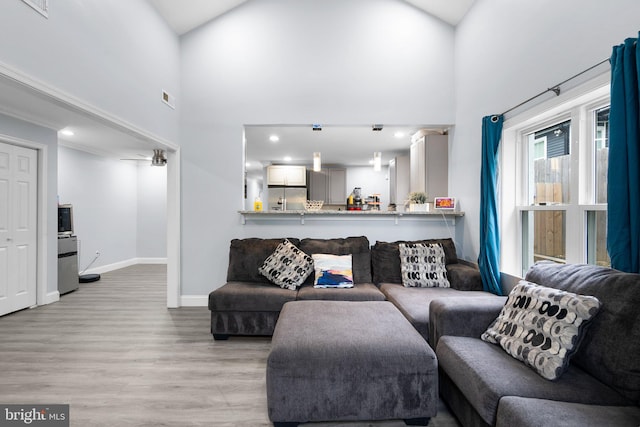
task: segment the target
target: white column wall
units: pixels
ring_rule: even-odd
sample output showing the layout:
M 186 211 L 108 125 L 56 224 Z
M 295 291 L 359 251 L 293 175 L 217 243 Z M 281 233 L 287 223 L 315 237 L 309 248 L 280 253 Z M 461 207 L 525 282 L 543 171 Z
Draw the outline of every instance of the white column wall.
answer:
M 223 284 L 227 271 L 229 242 L 233 238 L 283 236 L 345 237 L 351 235 L 367 235 L 370 241 L 447 235 L 446 227 L 407 222 L 396 227 L 393 223 L 309 222 L 304 225 L 241 225 L 238 210 L 243 208 L 242 141 L 244 124 L 314 123 L 335 124 L 453 123 L 453 28 L 401 1 L 377 0 L 295 0 L 263 0 L 248 2 L 181 38 L 181 70 L 183 105 L 181 117 L 182 194 L 182 295 L 204 295 Z

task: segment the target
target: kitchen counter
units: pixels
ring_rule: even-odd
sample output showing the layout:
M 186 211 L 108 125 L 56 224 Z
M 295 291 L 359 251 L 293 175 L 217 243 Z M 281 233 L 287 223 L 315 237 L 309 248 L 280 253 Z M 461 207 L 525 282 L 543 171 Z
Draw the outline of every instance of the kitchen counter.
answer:
M 248 210 L 242 210 L 237 212 L 242 215 L 242 224 L 245 224 L 247 220 L 281 220 L 299 218 L 303 225 L 305 218 L 309 219 L 328 220 L 362 220 L 366 219 L 371 220 L 392 220 L 397 224 L 400 219 L 423 220 L 440 220 L 444 219 L 451 220 L 455 225 L 455 218 L 464 216 L 464 212 L 456 211 L 437 211 L 421 212 L 369 210 L 365 211 L 329 210 L 319 210 L 315 211 L 301 210 L 289 210 L 285 211 L 273 210 L 256 211 Z

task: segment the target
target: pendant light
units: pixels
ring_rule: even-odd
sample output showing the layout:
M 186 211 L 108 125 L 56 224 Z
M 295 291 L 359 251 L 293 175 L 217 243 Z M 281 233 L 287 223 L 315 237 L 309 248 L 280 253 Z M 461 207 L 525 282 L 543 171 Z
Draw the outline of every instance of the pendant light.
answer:
M 373 167 L 375 172 L 377 172 L 381 171 L 381 165 L 382 161 L 381 156 L 381 152 L 374 152 L 373 163 Z
M 313 155 L 313 171 L 316 172 L 320 172 L 321 170 L 321 153 L 319 152 L 314 152 Z

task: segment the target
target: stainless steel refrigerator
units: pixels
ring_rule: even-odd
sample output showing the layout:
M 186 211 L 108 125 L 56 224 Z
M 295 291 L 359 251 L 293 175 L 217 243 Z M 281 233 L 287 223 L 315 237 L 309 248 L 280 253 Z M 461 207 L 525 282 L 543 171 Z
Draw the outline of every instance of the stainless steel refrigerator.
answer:
M 268 189 L 268 197 L 267 201 L 269 210 L 304 210 L 307 197 L 307 187 L 269 187 Z

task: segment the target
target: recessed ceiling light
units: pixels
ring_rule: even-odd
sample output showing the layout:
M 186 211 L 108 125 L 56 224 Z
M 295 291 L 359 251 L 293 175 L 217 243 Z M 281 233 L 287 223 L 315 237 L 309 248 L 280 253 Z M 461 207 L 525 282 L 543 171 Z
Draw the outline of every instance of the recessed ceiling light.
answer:
M 74 134 L 74 132 L 68 129 L 64 129 L 60 131 L 61 134 L 67 136 L 73 136 Z
M 246 166 L 247 168 L 251 166 L 250 162 L 246 162 L 245 164 L 245 168 Z
M 269 138 L 270 141 L 273 142 L 277 142 L 279 141 L 279 137 L 276 135 L 271 135 Z
M 397 132 L 395 132 L 394 136 L 397 138 L 403 138 L 405 135 L 406 134 L 400 131 Z
M 293 159 L 289 156 L 285 156 L 283 160 L 287 162 L 289 162 Z

